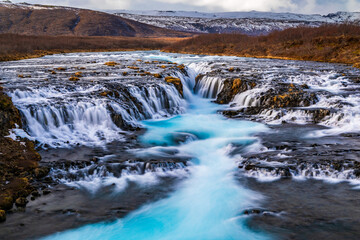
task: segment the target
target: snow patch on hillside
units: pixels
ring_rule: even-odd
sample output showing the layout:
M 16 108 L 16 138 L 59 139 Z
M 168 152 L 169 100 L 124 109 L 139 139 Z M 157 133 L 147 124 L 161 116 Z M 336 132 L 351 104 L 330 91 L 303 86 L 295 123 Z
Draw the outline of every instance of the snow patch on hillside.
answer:
M 140 11 L 118 10 L 108 12 L 133 20 L 159 27 L 181 31 L 185 31 L 199 33 L 228 33 L 232 32 L 243 33 L 253 35 L 265 34 L 277 30 L 281 30 L 302 25 L 317 27 L 325 23 L 341 23 L 351 21 L 360 21 L 360 13 L 356 12 L 352 13 L 348 12 L 339 12 L 326 15 L 312 14 L 312 15 L 289 13 L 283 13 L 261 12 L 254 11 L 248 12 L 230 12 L 208 13 L 193 11 Z

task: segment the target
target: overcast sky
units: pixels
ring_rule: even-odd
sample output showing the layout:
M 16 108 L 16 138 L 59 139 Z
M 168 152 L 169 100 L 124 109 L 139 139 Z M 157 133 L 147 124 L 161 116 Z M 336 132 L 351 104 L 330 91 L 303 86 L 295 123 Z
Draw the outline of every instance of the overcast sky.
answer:
M 249 11 L 253 10 L 260 11 L 285 12 L 306 13 L 318 13 L 323 14 L 340 11 L 356 11 L 360 12 L 360 0 L 29 0 L 25 2 L 44 4 L 59 5 L 102 10 L 120 9 L 135 10 L 177 10 L 198 11 L 211 12 L 234 11 Z M 24 0 L 14 0 L 11 2 L 24 2 Z

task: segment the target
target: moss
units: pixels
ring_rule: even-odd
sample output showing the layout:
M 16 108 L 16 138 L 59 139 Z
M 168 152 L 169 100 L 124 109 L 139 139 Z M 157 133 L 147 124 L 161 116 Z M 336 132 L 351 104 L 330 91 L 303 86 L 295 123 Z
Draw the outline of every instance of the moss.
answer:
M 181 70 L 184 70 L 185 69 L 185 65 L 181 64 L 182 65 L 178 65 L 177 68 Z
M 11 209 L 13 205 L 13 201 L 14 201 L 12 197 L 6 194 L 2 194 L 1 196 L 0 194 L 0 209 L 5 210 L 9 210 Z
M 4 210 L 0 210 L 0 222 L 2 222 L 6 221 L 6 212 Z
M 165 77 L 165 81 L 168 83 L 170 83 L 174 85 L 181 95 L 183 95 L 183 87 L 180 79 L 175 77 L 170 76 L 166 76 L 168 77 Z
M 4 97 L 0 97 L 0 109 L 6 110 L 4 109 L 9 109 L 9 106 L 10 108 L 12 104 L 11 99 L 5 96 Z
M 82 72 L 77 72 L 73 75 L 76 77 L 82 77 Z
M 110 62 L 105 62 L 104 65 L 111 66 L 115 66 L 119 64 L 113 61 L 108 61 Z
M 234 79 L 233 82 L 232 86 L 232 90 L 236 90 L 238 88 L 242 85 L 242 80 L 238 78 L 236 79 Z
M 162 78 L 162 75 L 158 73 L 156 73 L 152 75 L 156 78 Z
M 123 72 L 122 74 L 123 76 L 127 76 L 128 74 L 128 72 Z
M 227 70 L 230 72 L 234 72 L 235 71 L 234 67 L 231 67 Z
M 133 66 L 128 66 L 127 68 L 135 70 L 139 70 L 139 67 Z
M 59 67 L 57 68 L 56 69 L 56 70 L 61 71 L 65 71 L 67 69 L 63 67 Z
M 104 91 L 100 93 L 101 94 L 99 95 L 104 97 L 108 95 L 110 93 L 106 91 Z
M 79 81 L 80 79 L 78 77 L 72 76 L 68 79 L 71 81 Z

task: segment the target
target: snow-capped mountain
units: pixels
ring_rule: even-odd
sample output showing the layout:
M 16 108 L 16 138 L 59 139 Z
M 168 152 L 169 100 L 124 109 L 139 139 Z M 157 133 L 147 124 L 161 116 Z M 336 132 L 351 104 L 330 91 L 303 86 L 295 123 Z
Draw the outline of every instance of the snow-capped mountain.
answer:
M 122 10 L 120 11 L 109 11 L 112 13 L 130 19 L 151 25 L 181 31 L 200 33 L 229 33 L 234 32 L 252 35 L 266 34 L 275 30 L 280 30 L 301 25 L 313 26 L 315 27 L 327 23 L 360 22 L 360 13 L 339 12 L 326 15 L 312 14 L 312 15 L 288 13 L 282 13 L 260 12 L 255 11 L 247 12 L 234 12 L 208 13 L 193 11 L 132 11 Z

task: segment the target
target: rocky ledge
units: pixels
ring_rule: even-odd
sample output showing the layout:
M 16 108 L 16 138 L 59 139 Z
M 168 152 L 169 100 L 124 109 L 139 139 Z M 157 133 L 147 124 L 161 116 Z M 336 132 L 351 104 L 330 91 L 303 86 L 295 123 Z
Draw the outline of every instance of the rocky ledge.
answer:
M 41 158 L 34 148 L 34 143 L 28 140 L 22 139 L 13 140 L 12 138 L 8 137 L 12 128 L 21 127 L 21 120 L 19 112 L 14 106 L 11 100 L 3 91 L 2 87 L 0 87 L 0 190 L 0 222 L 6 220 L 6 212 L 11 211 L 15 202 L 16 208 L 22 208 L 26 206 L 28 200 L 26 199 L 32 192 L 35 197 L 37 191 L 33 184 L 36 178 L 40 178 L 47 174 L 46 169 L 40 168 L 38 164 Z

